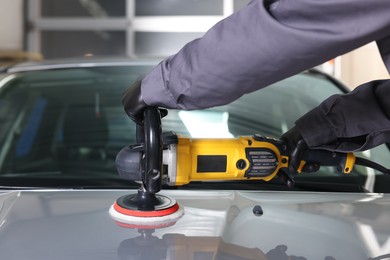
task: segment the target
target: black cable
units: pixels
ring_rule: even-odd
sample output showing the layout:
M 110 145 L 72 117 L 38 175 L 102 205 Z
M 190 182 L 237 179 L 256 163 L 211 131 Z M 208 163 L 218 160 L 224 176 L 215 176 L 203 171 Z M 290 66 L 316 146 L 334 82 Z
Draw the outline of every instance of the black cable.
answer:
M 377 163 L 372 161 L 365 158 L 360 157 L 356 157 L 355 164 L 355 165 L 359 165 L 371 168 L 379 171 L 383 173 L 383 174 L 390 175 L 390 169 L 386 168 L 383 166 Z

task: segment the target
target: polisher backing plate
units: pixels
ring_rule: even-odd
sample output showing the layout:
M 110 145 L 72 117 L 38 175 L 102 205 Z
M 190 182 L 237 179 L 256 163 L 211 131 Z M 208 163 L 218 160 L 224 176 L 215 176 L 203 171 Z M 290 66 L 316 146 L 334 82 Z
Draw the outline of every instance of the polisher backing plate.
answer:
M 171 226 L 184 214 L 183 210 L 175 200 L 161 195 L 156 195 L 159 202 L 159 204 L 154 206 L 153 209 L 140 209 L 140 205 L 137 205 L 136 194 L 132 195 L 121 196 L 111 207 L 109 211 L 112 218 L 116 221 L 119 226 L 131 228 L 140 228 L 144 229 L 151 228 L 159 228 Z

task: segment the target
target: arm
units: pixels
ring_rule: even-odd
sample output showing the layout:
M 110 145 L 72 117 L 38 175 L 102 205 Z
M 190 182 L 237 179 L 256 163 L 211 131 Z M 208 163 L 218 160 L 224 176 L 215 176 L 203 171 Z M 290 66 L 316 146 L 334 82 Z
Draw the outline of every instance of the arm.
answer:
M 146 105 L 156 105 L 171 108 L 191 109 L 204 108 L 226 104 L 245 94 L 256 90 L 306 69 L 322 63 L 332 58 L 375 40 L 384 38 L 390 34 L 390 1 L 386 0 L 296 0 L 292 1 L 286 0 L 253 0 L 249 5 L 212 27 L 202 38 L 192 41 L 176 54 L 162 61 L 142 82 L 142 95 Z

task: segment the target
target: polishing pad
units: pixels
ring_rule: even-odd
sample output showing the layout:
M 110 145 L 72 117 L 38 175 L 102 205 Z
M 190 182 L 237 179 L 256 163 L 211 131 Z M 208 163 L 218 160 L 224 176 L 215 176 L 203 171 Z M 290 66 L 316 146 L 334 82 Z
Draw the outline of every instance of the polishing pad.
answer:
M 120 197 L 111 207 L 109 211 L 111 216 L 117 223 L 120 226 L 131 228 L 140 228 L 144 229 L 151 228 L 159 228 L 171 226 L 184 214 L 183 210 L 175 200 L 161 195 L 156 195 L 156 204 L 151 208 L 145 206 L 139 203 L 137 195 L 128 195 Z

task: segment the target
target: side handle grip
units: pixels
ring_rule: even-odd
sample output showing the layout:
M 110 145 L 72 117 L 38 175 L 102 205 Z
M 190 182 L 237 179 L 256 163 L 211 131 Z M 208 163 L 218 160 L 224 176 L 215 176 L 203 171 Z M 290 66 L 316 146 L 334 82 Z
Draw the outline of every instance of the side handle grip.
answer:
M 317 164 L 320 166 L 333 166 L 337 167 L 337 170 L 345 174 L 349 174 L 352 170 L 355 163 L 356 158 L 353 153 L 347 153 L 333 152 L 325 150 L 310 149 L 305 152 L 302 159 L 306 163 Z

